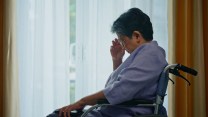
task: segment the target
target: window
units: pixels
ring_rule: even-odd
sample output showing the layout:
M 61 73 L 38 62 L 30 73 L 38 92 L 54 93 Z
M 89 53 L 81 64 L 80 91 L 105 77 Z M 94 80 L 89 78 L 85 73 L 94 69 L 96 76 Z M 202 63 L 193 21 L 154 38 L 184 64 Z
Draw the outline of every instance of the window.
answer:
M 152 20 L 154 31 L 154 36 L 161 46 L 165 48 L 167 53 L 168 38 L 167 27 L 167 0 L 85 0 L 17 0 L 17 39 L 19 71 L 20 95 L 20 111 L 21 117 L 40 117 L 45 116 L 50 113 L 55 109 L 75 101 L 87 95 L 97 91 L 103 89 L 106 81 L 112 71 L 112 63 L 109 49 L 110 51 L 111 42 L 116 36 L 111 33 L 110 29 L 113 22 L 119 15 L 131 7 L 138 7 L 150 16 Z

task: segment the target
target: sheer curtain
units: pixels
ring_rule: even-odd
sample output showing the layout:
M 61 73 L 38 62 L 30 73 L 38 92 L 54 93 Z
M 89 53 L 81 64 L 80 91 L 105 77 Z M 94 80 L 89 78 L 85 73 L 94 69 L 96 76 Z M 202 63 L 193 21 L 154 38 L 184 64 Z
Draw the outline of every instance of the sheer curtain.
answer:
M 132 7 L 138 7 L 141 9 L 151 17 L 153 24 L 155 41 L 156 39 L 161 46 L 165 48 L 167 53 L 167 44 L 168 40 L 166 31 L 167 27 L 166 15 L 166 0 L 88 0 L 76 0 L 76 39 L 75 44 L 73 47 L 69 47 L 69 7 L 69 0 L 17 0 L 17 38 L 19 71 L 20 87 L 20 113 L 21 117 L 41 117 L 50 113 L 56 108 L 70 103 L 69 101 L 71 96 L 70 89 L 72 92 L 70 85 L 70 77 L 75 77 L 76 82 L 75 85 L 75 101 L 87 95 L 102 89 L 109 75 L 112 71 L 112 63 L 110 53 L 111 42 L 116 36 L 111 33 L 110 29 L 113 22 L 121 13 Z M 76 74 L 69 74 L 69 65 L 74 64 L 68 59 L 73 58 L 71 53 L 75 45 L 76 51 L 75 57 L 76 65 Z
M 69 9 L 68 0 L 17 0 L 17 39 L 19 64 L 20 94 L 20 113 L 21 117 L 41 117 L 45 116 L 50 113 L 56 108 L 60 107 L 69 103 L 69 90 L 68 71 L 69 31 Z
M 76 12 L 77 17 L 76 18 L 76 62 L 76 93 L 75 91 L 76 96 L 76 100 L 77 100 L 84 96 L 102 89 L 104 86 L 107 79 L 109 75 L 112 71 L 112 64 L 111 60 L 110 51 L 111 41 L 117 37 L 110 32 L 111 26 L 114 20 L 122 13 L 132 7 L 137 7 L 139 8 L 149 15 L 151 19 L 153 24 L 154 34 L 154 40 L 157 40 L 160 46 L 161 46 L 167 51 L 168 40 L 167 19 L 167 0 L 83 0 L 77 0 L 76 7 L 77 7 Z M 167 106 L 167 103 L 164 104 Z
M 77 71 L 76 72 L 77 75 L 76 80 L 76 100 L 77 100 L 84 96 L 102 89 L 104 86 L 109 74 L 112 72 L 112 65 L 111 61 L 110 50 L 111 40 L 117 36 L 111 34 L 110 30 L 113 20 L 119 16 L 123 11 L 127 10 L 130 6 L 129 1 L 119 0 L 84 0 L 86 1 L 81 0 L 77 0 L 76 7 L 77 7 L 76 14 L 77 15 L 76 19 L 76 63 L 77 61 L 76 67 Z

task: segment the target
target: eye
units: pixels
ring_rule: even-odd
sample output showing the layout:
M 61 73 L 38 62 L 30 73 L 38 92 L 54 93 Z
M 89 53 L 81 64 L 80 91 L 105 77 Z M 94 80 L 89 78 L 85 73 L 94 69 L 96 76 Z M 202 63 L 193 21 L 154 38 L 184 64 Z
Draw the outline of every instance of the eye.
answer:
M 121 46 L 125 46 L 123 45 L 125 44 L 123 40 L 120 39 L 118 40 Z

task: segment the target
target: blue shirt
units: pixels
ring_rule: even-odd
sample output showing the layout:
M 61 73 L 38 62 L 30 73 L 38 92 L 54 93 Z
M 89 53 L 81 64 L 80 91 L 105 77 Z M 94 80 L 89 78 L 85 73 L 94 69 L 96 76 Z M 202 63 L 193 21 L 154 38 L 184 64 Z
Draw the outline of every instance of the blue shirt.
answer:
M 153 100 L 155 99 L 158 82 L 160 73 L 162 72 L 167 63 L 165 56 L 165 51 L 159 46 L 158 45 L 156 41 L 152 41 L 144 44 L 134 50 L 130 55 L 116 70 L 112 72 L 103 90 L 104 94 L 107 99 L 113 106 L 102 107 L 100 110 L 92 112 L 89 116 L 90 117 L 106 117 L 104 116 L 113 117 L 132 117 L 132 115 L 137 114 L 148 114 L 153 113 L 152 110 L 153 109 L 141 107 L 121 107 L 117 105 L 115 104 L 117 104 L 134 99 L 140 99 Z

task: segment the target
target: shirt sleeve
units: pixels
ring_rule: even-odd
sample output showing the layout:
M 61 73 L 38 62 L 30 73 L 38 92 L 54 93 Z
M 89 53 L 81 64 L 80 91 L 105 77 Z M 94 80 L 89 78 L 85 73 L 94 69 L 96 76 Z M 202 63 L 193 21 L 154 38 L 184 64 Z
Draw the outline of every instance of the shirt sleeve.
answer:
M 164 65 L 162 61 L 161 63 L 161 60 L 155 59 L 155 57 L 145 56 L 147 57 L 143 56 L 139 58 L 138 57 L 138 61 L 133 61 L 131 65 L 128 67 L 123 69 L 118 76 L 118 79 L 120 79 L 116 81 L 111 85 L 107 87 L 103 90 L 104 94 L 108 101 L 112 104 L 118 104 L 132 99 L 136 97 L 135 96 L 140 99 L 144 96 L 146 92 L 154 94 L 156 91 L 156 89 L 154 88 L 149 88 L 153 86 L 157 86 L 157 84 L 159 77 L 160 74 L 163 69 Z M 138 97 L 139 94 L 141 98 Z

